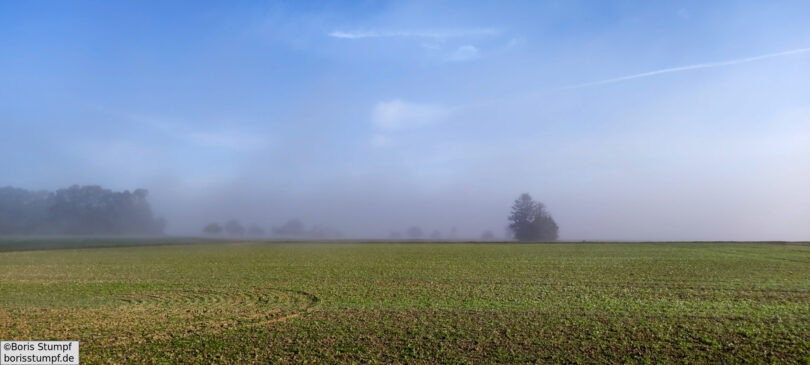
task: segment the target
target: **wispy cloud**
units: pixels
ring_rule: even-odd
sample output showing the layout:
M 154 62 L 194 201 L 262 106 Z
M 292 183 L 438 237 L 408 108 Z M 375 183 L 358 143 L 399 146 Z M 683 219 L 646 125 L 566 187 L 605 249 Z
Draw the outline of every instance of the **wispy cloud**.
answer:
M 132 119 L 151 126 L 164 134 L 177 139 L 203 147 L 214 148 L 237 151 L 261 150 L 269 146 L 268 136 L 258 133 L 252 133 L 228 128 L 210 129 L 201 129 L 191 124 L 174 121 L 159 117 L 136 116 L 132 116 Z
M 480 51 L 475 46 L 469 45 L 464 45 L 459 47 L 450 55 L 449 59 L 452 61 L 465 61 L 477 58 L 480 56 Z
M 438 31 L 344 31 L 338 30 L 328 33 L 328 36 L 335 38 L 355 40 L 356 39 L 379 38 L 420 38 L 443 39 L 480 36 L 492 36 L 500 34 L 500 30 L 492 28 L 471 28 L 467 29 L 461 29 Z
M 428 50 L 433 51 L 437 51 L 442 49 L 443 48 L 441 43 L 435 42 L 423 42 L 421 45 L 422 48 Z
M 662 74 L 686 71 L 699 69 L 712 68 L 727 66 L 758 61 L 766 59 L 785 56 L 802 53 L 810 52 L 810 48 L 799 48 L 791 50 L 731 60 L 696 64 L 676 67 L 663 69 L 641 73 L 624 76 L 586 83 L 565 87 L 561 89 L 574 89 L 608 84 L 635 79 L 654 76 Z
M 219 148 L 238 151 L 260 150 L 268 147 L 268 141 L 260 135 L 235 131 L 220 130 L 218 131 L 200 131 L 186 132 L 182 137 L 194 143 L 202 146 Z
M 448 118 L 452 112 L 451 108 L 432 104 L 425 104 L 411 103 L 396 99 L 389 101 L 377 103 L 372 112 L 372 122 L 378 129 L 390 131 L 400 130 L 429 125 L 441 122 Z
M 393 143 L 390 137 L 386 135 L 382 134 L 376 134 L 374 135 L 373 135 L 370 141 L 371 146 L 377 148 L 384 148 L 392 146 Z

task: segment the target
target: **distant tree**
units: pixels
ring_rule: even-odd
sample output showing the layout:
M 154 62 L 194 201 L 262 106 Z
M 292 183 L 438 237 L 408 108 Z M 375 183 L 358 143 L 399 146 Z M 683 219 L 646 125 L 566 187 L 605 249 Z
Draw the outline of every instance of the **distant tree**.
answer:
M 313 226 L 308 235 L 309 237 L 317 239 L 334 239 L 342 237 L 342 233 L 338 230 L 327 226 L 319 225 L 315 225 L 317 226 Z
M 514 202 L 510 216 L 508 218 L 510 222 L 509 227 L 514 238 L 519 241 L 554 241 L 558 239 L 558 226 L 551 216 L 545 209 L 544 205 L 539 202 L 535 202 L 527 192 L 519 196 Z
M 481 240 L 486 241 L 491 241 L 495 240 L 495 238 L 494 234 L 490 231 L 485 231 L 481 236 Z
M 420 227 L 415 226 L 411 226 L 413 227 L 408 228 L 406 232 L 406 234 L 409 239 L 418 240 L 424 238 L 424 234 Z
M 60 189 L 54 192 L 40 191 L 32 191 L 16 188 L 0 188 L 0 234 L 73 234 L 80 235 L 103 234 L 151 235 L 162 234 L 166 224 L 165 220 L 154 217 L 147 199 L 149 191 L 142 189 L 132 191 L 115 192 L 98 186 L 81 186 L 75 185 L 65 189 Z
M 243 236 L 245 232 L 244 228 L 239 221 L 235 220 L 236 219 L 232 219 L 225 223 L 224 229 L 227 234 L 233 236 Z
M 0 234 L 25 234 L 48 233 L 53 229 L 48 215 L 50 203 L 52 205 L 52 194 L 44 191 L 36 192 L 18 188 L 8 187 L 4 187 L 0 189 Z
M 442 235 L 441 234 L 438 230 L 434 230 L 430 235 L 430 239 L 433 240 L 440 240 L 442 239 Z
M 273 227 L 272 231 L 275 235 L 283 237 L 301 237 L 306 236 L 306 229 L 304 225 L 298 218 L 288 220 L 285 224 L 279 227 Z
M 223 232 L 223 228 L 220 224 L 216 223 L 209 223 L 211 224 L 207 224 L 203 229 L 203 232 L 208 235 L 217 235 Z
M 265 235 L 265 230 L 256 224 L 251 224 L 248 228 L 247 232 L 249 236 L 254 237 L 260 237 Z

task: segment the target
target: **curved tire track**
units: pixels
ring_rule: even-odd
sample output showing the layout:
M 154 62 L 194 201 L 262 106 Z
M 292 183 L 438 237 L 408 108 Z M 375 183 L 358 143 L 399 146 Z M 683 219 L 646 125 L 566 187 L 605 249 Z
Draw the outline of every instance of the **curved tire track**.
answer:
M 290 319 L 299 317 L 303 314 L 311 311 L 320 301 L 318 297 L 313 294 L 304 291 L 270 288 L 254 288 L 250 290 L 235 291 L 219 290 L 192 290 L 158 291 L 135 293 L 118 299 L 128 307 L 132 306 L 152 308 L 163 308 L 177 310 L 184 310 L 192 316 L 188 321 L 196 327 L 220 329 L 235 327 L 259 326 L 277 322 L 283 322 Z

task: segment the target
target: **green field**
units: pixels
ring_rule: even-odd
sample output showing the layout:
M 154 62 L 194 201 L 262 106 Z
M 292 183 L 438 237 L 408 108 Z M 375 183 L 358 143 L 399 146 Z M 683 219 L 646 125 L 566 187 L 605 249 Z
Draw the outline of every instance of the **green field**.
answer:
M 810 363 L 810 247 L 801 245 L 709 243 L 545 244 L 375 244 L 239 243 L 0 252 L 0 339 L 80 340 L 83 363 L 157 362 L 162 363 L 370 362 L 389 363 L 574 362 L 771 362 Z

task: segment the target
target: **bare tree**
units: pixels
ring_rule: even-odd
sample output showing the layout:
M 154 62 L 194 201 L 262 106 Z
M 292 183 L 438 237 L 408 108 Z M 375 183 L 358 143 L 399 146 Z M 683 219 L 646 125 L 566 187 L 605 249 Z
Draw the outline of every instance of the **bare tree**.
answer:
M 218 235 L 222 233 L 223 229 L 223 228 L 220 224 L 216 223 L 210 223 L 203 228 L 203 232 L 208 235 Z
M 306 235 L 306 229 L 304 225 L 301 220 L 296 218 L 288 220 L 284 225 L 278 227 L 274 227 L 272 230 L 273 234 L 283 237 L 301 237 Z
M 232 219 L 225 223 L 224 229 L 226 233 L 232 236 L 243 236 L 245 232 L 245 230 L 243 226 L 237 220 L 233 219 Z
M 247 232 L 249 236 L 254 237 L 260 237 L 265 235 L 265 230 L 256 224 L 253 224 L 248 227 Z

